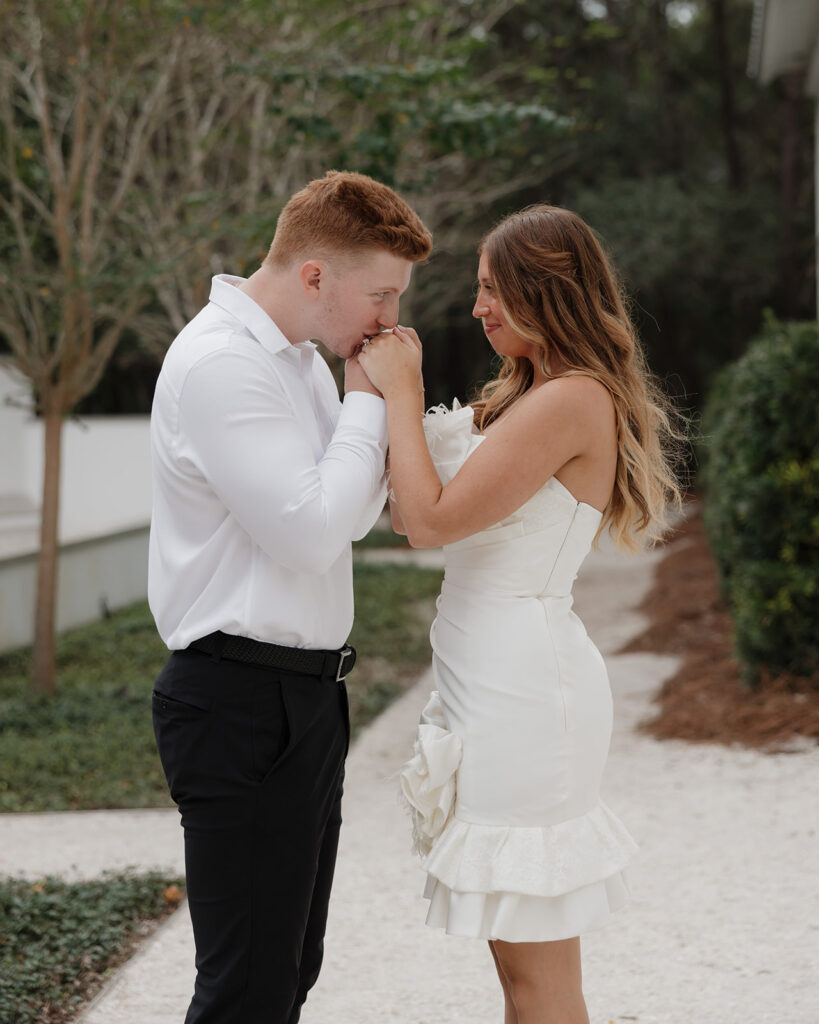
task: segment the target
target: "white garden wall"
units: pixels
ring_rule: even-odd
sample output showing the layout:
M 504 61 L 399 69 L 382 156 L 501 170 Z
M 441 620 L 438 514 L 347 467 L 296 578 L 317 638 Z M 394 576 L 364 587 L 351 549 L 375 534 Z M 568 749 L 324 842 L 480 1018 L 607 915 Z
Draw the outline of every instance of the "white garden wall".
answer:
M 148 416 L 94 417 L 66 420 L 63 431 L 59 528 L 60 554 L 58 597 L 58 630 L 97 619 L 102 604 L 112 609 L 145 597 L 147 590 L 147 540 L 151 509 L 149 422 Z M 27 394 L 26 384 L 0 362 L 0 650 L 31 642 L 32 634 L 38 528 L 44 460 L 42 423 L 21 405 Z
M 57 630 L 61 631 L 99 619 L 107 609 L 113 610 L 144 599 L 147 593 L 148 526 L 61 546 L 58 571 Z M 36 584 L 37 557 L 35 553 L 0 558 L 0 651 L 32 643 Z

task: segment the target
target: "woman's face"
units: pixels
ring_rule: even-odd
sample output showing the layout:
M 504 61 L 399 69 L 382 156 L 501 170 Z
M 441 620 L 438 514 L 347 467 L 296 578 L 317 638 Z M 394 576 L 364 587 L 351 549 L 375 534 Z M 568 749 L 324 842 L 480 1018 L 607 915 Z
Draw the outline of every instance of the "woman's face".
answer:
M 485 333 L 493 348 L 499 355 L 532 358 L 533 344 L 514 331 L 504 315 L 493 281 L 486 253 L 481 253 L 478 271 L 478 293 L 472 312 L 473 317 L 482 320 Z

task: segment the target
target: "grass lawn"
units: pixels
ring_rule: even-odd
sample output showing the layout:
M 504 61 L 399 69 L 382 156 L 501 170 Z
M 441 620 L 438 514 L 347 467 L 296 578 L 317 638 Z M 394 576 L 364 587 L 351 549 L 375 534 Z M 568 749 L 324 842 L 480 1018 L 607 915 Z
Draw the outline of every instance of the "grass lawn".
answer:
M 365 537 L 353 543 L 353 551 L 365 549 L 380 548 L 410 548 L 409 543 L 405 535 L 397 534 L 391 529 L 376 525 Z
M 0 1020 L 5 1024 L 61 1024 L 72 1019 L 79 1008 L 94 995 L 109 973 L 128 957 L 136 943 L 152 931 L 158 922 L 177 906 L 183 895 L 183 880 L 168 878 L 158 873 L 108 875 L 92 882 L 68 883 L 51 877 L 36 882 L 13 879 L 0 879 Z
M 168 654 L 156 631 L 146 603 L 117 612 L 104 621 L 66 633 L 57 642 L 57 696 L 34 696 L 29 688 L 30 648 L 0 655 L 0 812 L 165 806 L 170 803 L 152 732 L 150 698 L 153 682 Z M 409 566 L 359 565 L 355 568 L 356 622 L 351 638 L 360 658 L 348 681 L 353 729 L 358 731 L 414 680 L 429 661 L 428 633 L 442 572 Z

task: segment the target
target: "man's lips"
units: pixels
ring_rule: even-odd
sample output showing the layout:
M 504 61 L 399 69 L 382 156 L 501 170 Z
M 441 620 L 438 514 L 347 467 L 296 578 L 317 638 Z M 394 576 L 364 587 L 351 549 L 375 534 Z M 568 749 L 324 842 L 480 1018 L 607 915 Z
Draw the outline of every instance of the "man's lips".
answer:
M 354 355 L 358 355 L 363 349 L 366 342 L 380 333 L 380 329 L 376 329 L 370 333 L 363 334 L 360 340 L 356 344 L 354 350 Z

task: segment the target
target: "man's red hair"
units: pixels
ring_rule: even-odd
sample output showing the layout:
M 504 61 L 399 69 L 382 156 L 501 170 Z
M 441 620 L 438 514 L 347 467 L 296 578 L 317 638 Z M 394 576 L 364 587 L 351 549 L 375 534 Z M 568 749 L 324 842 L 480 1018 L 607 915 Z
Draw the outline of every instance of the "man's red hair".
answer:
M 336 255 L 355 257 L 363 255 L 369 250 L 382 250 L 415 263 L 427 258 L 432 248 L 432 236 L 413 209 L 389 187 L 365 175 L 352 172 L 328 171 L 323 178 L 313 180 L 290 199 L 280 214 L 274 238 L 264 263 L 280 268 L 288 266 L 298 259 Z

